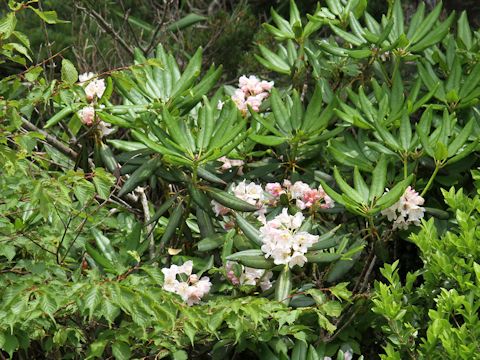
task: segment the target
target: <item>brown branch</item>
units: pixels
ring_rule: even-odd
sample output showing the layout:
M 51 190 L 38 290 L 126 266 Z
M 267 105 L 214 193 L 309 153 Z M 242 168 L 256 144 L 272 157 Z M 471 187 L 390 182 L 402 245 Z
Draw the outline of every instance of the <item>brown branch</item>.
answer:
M 23 127 L 31 131 L 38 132 L 45 136 L 45 140 L 51 145 L 64 154 L 70 157 L 75 160 L 78 156 L 78 153 L 59 140 L 54 136 L 39 128 L 24 118 L 22 118 Z

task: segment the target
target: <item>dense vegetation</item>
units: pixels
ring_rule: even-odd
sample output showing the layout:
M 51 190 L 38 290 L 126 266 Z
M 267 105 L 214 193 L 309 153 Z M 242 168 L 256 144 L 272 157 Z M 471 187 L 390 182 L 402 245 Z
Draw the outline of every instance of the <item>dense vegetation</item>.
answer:
M 479 155 L 480 34 L 465 12 L 450 12 L 451 3 L 429 4 L 397 1 L 331 0 L 312 5 L 308 2 L 280 1 L 275 4 L 221 1 L 190 3 L 173 1 L 66 2 L 12 1 L 2 5 L 0 24 L 0 288 L 0 358 L 33 359 L 152 358 L 195 359 L 257 358 L 262 359 L 476 359 L 480 349 L 480 188 Z

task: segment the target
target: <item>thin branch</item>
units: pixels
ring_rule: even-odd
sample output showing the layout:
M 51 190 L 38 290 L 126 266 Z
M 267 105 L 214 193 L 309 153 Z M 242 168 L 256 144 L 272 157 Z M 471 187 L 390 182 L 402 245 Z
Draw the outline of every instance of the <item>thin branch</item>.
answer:
M 128 44 L 102 16 L 102 15 L 92 9 L 87 10 L 87 9 L 75 3 L 75 7 L 83 11 L 90 16 L 97 20 L 97 22 L 102 29 L 107 33 L 111 35 L 132 57 L 134 53 Z
M 64 154 L 74 159 L 78 158 L 78 153 L 59 140 L 54 136 L 39 128 L 24 118 L 22 118 L 22 122 L 24 127 L 28 130 L 38 132 L 45 136 L 45 140 L 51 145 Z
M 56 253 L 48 249 L 39 243 L 35 240 L 34 240 L 25 233 L 20 234 L 22 235 L 34 244 L 43 250 L 53 255 Z
M 74 160 L 78 159 L 79 154 L 64 143 L 58 139 L 58 138 L 39 128 L 24 118 L 22 118 L 23 127 L 31 131 L 38 132 L 45 136 L 45 141 L 52 146 L 61 152 L 69 157 Z M 94 164 L 92 160 L 88 159 L 89 166 L 93 168 Z

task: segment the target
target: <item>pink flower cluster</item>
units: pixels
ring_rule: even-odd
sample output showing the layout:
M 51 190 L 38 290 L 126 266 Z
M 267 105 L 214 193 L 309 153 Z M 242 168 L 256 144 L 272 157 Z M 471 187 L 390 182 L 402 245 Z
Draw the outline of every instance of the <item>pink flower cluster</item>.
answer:
M 420 205 L 424 205 L 424 198 L 420 196 L 416 191 L 409 186 L 404 193 L 396 203 L 390 207 L 380 212 L 387 217 L 389 221 L 394 221 L 393 228 L 407 229 L 409 224 L 420 225 L 420 219 L 424 218 L 425 208 Z
M 237 185 L 232 187 L 230 190 L 236 197 L 258 208 L 258 214 L 260 215 L 264 214 L 266 210 L 264 206 L 265 201 L 265 197 L 263 189 L 261 185 L 258 185 L 252 182 L 247 183 L 245 179 Z M 217 202 L 213 200 L 211 203 L 216 216 L 228 214 L 230 210 Z
M 235 90 L 235 92 L 232 99 L 235 103 L 240 111 L 245 115 L 248 111 L 248 106 L 251 106 L 254 111 L 258 112 L 261 104 L 263 100 L 269 96 L 269 92 L 274 85 L 273 81 L 269 82 L 264 80 L 260 81 L 256 76 L 252 75 L 248 77 L 242 75 L 239 79 L 239 88 Z
M 318 205 L 322 208 L 331 208 L 334 206 L 334 202 L 325 192 L 321 186 L 316 189 L 301 181 L 297 181 L 292 185 L 289 180 L 284 180 L 283 185 L 279 183 L 268 183 L 265 188 L 265 191 L 273 197 L 275 203 L 282 194 L 286 194 L 289 198 L 296 201 L 296 206 L 302 210 L 309 208 L 315 205 Z
M 305 254 L 312 245 L 318 241 L 319 237 L 311 234 L 305 231 L 298 231 L 304 220 L 303 214 L 299 212 L 292 216 L 288 214 L 288 210 L 284 208 L 281 214 L 277 216 L 272 220 L 267 222 L 260 229 L 262 244 L 261 250 L 265 253 L 265 258 L 273 257 L 275 264 L 288 264 L 291 268 L 296 265 L 303 267 L 307 259 Z
M 193 261 L 186 261 L 182 266 L 173 265 L 169 268 L 163 268 L 162 271 L 164 275 L 164 282 L 163 289 L 169 292 L 177 293 L 190 307 L 194 304 L 198 304 L 203 296 L 204 296 L 209 292 L 212 285 L 208 277 L 202 277 L 200 280 L 197 275 L 192 273 L 193 265 Z M 177 274 L 184 274 L 189 277 L 187 281 L 181 281 L 177 280 Z
M 243 285 L 260 286 L 263 292 L 273 287 L 270 281 L 271 277 L 272 279 L 273 274 L 271 271 L 267 271 L 262 269 L 257 269 L 237 264 L 243 269 L 240 277 L 237 277 L 234 271 L 234 262 L 227 261 L 226 266 L 226 274 L 229 281 L 234 285 Z

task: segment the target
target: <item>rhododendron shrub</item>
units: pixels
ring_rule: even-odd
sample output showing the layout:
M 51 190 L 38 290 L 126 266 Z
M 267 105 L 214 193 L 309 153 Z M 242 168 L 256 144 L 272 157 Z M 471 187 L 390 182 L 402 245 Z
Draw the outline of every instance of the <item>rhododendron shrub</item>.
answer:
M 161 45 L 132 50 L 134 65 L 79 75 L 73 64 L 65 58 L 54 82 L 45 78 L 39 65 L 4 80 L 0 87 L 0 110 L 9 123 L 0 125 L 0 189 L 5 198 L 0 201 L 0 343 L 1 357 L 132 358 L 259 358 L 288 359 L 413 358 L 423 350 L 452 354 L 450 342 L 470 336 L 456 320 L 460 313 L 474 330 L 479 305 L 471 291 L 476 285 L 478 242 L 472 240 L 477 202 L 453 191 L 446 198 L 456 217 L 446 211 L 441 187 L 454 186 L 471 193 L 477 180 L 479 127 L 477 106 L 480 93 L 479 37 L 471 29 L 466 16 L 442 13 L 441 3 L 429 11 L 421 4 L 412 16 L 403 13 L 401 0 L 389 2 L 387 13 L 380 19 L 366 12 L 367 1 L 331 1 L 319 4 L 308 17 L 292 0 L 286 19 L 272 9 L 270 22 L 254 57 L 262 68 L 228 80 L 216 63 L 206 68 L 202 47 L 189 57 Z M 41 11 L 29 4 L 9 3 L 11 11 L 0 27 L 2 61 L 14 61 L 23 51 L 11 41 L 28 42 L 15 31 L 17 11 Z M 423 240 L 441 233 L 441 254 Z M 387 263 L 400 264 L 402 278 Z M 455 250 L 458 241 L 471 255 Z M 427 271 L 416 271 L 424 258 Z M 377 282 L 383 274 L 390 285 Z M 132 26 L 143 23 L 125 17 Z M 467 343 L 461 350 L 472 355 Z M 418 245 L 421 256 L 411 246 Z

